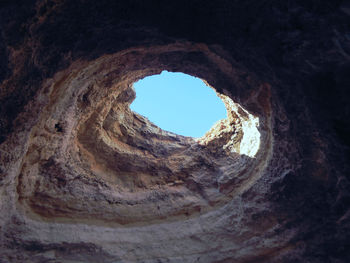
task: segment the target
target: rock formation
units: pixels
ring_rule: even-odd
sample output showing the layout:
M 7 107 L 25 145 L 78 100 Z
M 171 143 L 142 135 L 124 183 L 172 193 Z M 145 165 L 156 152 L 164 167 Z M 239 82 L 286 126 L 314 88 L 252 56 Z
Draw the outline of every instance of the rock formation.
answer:
M 269 262 L 350 262 L 350 248 L 349 119 L 348 88 L 350 84 L 350 6 L 340 1 L 319 3 L 313 0 L 288 2 L 264 1 L 94 1 L 36 1 L 4 1 L 0 7 L 0 262 L 235 262 L 240 263 Z M 129 106 L 135 97 L 133 83 L 146 76 L 158 74 L 163 70 L 186 73 L 201 78 L 216 91 L 228 109 L 228 118 L 219 122 L 204 136 L 198 139 L 177 135 L 160 129 L 145 118 L 131 111 Z

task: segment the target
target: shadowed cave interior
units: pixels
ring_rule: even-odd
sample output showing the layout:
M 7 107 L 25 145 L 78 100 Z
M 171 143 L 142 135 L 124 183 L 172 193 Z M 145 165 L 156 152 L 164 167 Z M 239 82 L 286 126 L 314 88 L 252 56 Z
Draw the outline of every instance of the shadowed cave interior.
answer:
M 344 1 L 203 1 L 77 1 L 2 1 L 0 8 L 0 262 L 85 262 L 203 262 L 228 263 L 279 262 L 342 263 L 350 262 L 349 123 L 350 48 L 349 27 L 350 6 Z M 146 118 L 132 111 L 129 106 L 135 98 L 134 83 L 148 76 L 159 74 L 163 71 L 181 72 L 201 79 L 217 93 L 227 109 L 227 118 L 218 122 L 202 137 L 195 138 L 178 135 L 161 129 Z

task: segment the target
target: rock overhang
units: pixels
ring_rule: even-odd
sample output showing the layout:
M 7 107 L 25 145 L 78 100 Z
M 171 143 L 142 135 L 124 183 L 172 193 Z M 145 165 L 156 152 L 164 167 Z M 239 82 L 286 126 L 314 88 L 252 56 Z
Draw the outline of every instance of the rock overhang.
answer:
M 346 262 L 350 260 L 348 245 L 348 151 L 348 105 L 346 101 L 348 77 L 348 21 L 347 6 L 338 1 L 317 3 L 313 1 L 294 2 L 180 1 L 121 2 L 101 1 L 76 1 L 10 2 L 1 5 L 0 70 L 1 87 L 0 100 L 0 184 L 1 256 L 10 262 L 40 262 L 47 260 L 86 262 L 155 262 L 159 261 L 182 262 Z M 183 183 L 174 175 L 169 189 L 186 186 L 192 194 L 201 192 L 201 183 L 206 187 L 199 198 L 187 200 L 189 205 L 172 202 L 168 206 L 150 207 L 158 212 L 145 211 L 147 218 L 140 220 L 140 213 L 126 219 L 116 213 L 118 204 L 121 214 L 124 205 L 132 206 L 135 202 L 124 190 L 122 197 L 110 195 L 106 204 L 108 184 L 123 186 L 128 191 L 137 185 L 126 176 L 113 181 L 106 171 L 106 166 L 130 172 L 130 165 L 120 167 L 119 163 L 108 161 L 114 150 L 119 149 L 119 157 L 126 156 L 131 152 L 121 150 L 134 140 L 120 136 L 122 147 L 102 132 L 117 134 L 116 113 L 107 109 L 114 99 L 107 89 L 113 93 L 113 84 L 129 84 L 144 76 L 155 74 L 164 69 L 183 72 L 204 79 L 221 94 L 226 95 L 248 112 L 259 119 L 260 147 L 257 155 L 242 164 L 241 182 L 227 175 L 217 180 L 221 187 L 205 196 L 212 181 L 206 180 Z M 82 176 L 74 182 L 74 174 L 89 171 L 93 158 L 100 156 L 93 169 L 104 171 L 97 176 Z M 84 74 L 95 67 L 99 77 L 92 76 L 80 89 L 76 89 Z M 150 181 L 147 175 L 136 180 L 138 188 L 155 186 L 159 181 Z M 129 55 L 107 63 L 106 57 L 124 53 Z M 200 199 L 214 200 L 214 204 L 192 206 Z M 195 160 L 207 167 L 214 158 Z M 100 103 L 101 112 L 95 111 L 92 105 L 95 101 Z M 161 200 L 164 195 L 154 193 L 150 200 Z M 112 73 L 108 63 L 122 65 Z M 108 210 L 101 216 L 100 200 Z M 79 157 L 82 165 L 69 167 Z M 119 132 L 132 131 L 132 126 L 127 125 Z M 164 164 L 161 177 L 170 173 Z M 216 148 L 214 143 L 205 145 L 208 150 Z M 151 151 L 161 157 L 165 151 Z M 160 166 L 156 164 L 149 165 L 149 171 Z M 184 198 L 184 193 L 179 192 L 175 198 Z M 85 130 L 90 132 L 90 138 L 83 136 Z M 124 102 L 131 96 L 127 91 L 124 97 Z M 38 161 L 45 160 L 39 165 L 30 165 Z M 183 167 L 190 167 L 192 163 L 183 163 Z M 136 164 L 145 161 L 136 157 Z M 234 167 L 219 165 L 233 171 Z M 212 165 L 204 172 L 211 173 Z M 89 118 L 91 125 L 84 125 Z M 96 146 L 99 154 L 93 153 Z M 178 149 L 177 143 L 172 150 Z
M 271 155 L 271 112 L 265 109 L 271 107 L 267 97 L 263 106 L 259 100 L 250 100 L 248 105 L 260 110 L 262 122 L 225 95 L 217 93 L 223 99 L 228 111 L 228 118 L 215 126 L 204 136 L 196 140 L 188 137 L 179 136 L 162 130 L 143 117 L 132 112 L 129 107 L 136 94 L 131 85 L 140 78 L 166 70 L 178 70 L 198 76 L 206 76 L 205 82 L 226 78 L 226 85 L 234 85 L 234 78 L 228 73 L 234 70 L 229 62 L 223 63 L 225 58 L 220 57 L 203 44 L 199 45 L 191 43 L 174 43 L 176 44 L 146 48 L 136 48 L 101 57 L 93 61 L 73 63 L 70 69 L 59 73 L 47 82 L 43 89 L 48 100 L 39 117 L 38 124 L 32 130 L 27 153 L 24 159 L 17 189 L 21 208 L 30 216 L 37 219 L 42 217 L 67 222 L 71 220 L 94 224 L 106 223 L 110 225 L 147 224 L 164 220 L 176 220 L 193 216 L 198 216 L 223 205 L 240 193 L 260 177 Z M 269 90 L 263 84 L 255 88 L 258 98 L 263 91 L 268 94 Z M 242 151 L 248 147 L 254 147 L 252 155 Z M 188 54 L 195 54 L 198 59 L 185 60 Z M 255 135 L 249 134 L 249 128 L 254 128 Z M 225 90 L 225 86 L 218 89 Z M 167 57 L 166 61 L 161 57 Z

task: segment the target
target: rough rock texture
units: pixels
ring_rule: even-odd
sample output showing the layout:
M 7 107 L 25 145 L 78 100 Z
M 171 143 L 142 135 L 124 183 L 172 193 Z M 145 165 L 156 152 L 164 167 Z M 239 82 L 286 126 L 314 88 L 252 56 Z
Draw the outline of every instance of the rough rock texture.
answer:
M 250 262 L 350 262 L 350 185 L 349 181 L 350 113 L 347 90 L 350 84 L 350 5 L 341 1 L 183 1 L 81 1 L 2 1 L 0 5 L 0 262 Z M 161 130 L 145 118 L 130 111 L 129 106 L 135 95 L 132 84 L 139 79 L 163 70 L 183 72 L 201 78 L 217 91 L 228 109 L 228 118 L 218 123 L 204 137 L 197 139 L 180 136 Z

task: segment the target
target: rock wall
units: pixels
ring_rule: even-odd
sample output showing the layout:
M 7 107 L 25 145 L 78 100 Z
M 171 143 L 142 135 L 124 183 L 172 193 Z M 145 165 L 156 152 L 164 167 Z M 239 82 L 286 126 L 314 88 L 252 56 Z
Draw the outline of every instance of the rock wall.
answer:
M 296 1 L 283 3 L 279 1 L 89 1 L 48 1 L 2 1 L 0 9 L 0 262 L 271 262 L 350 262 L 350 252 L 349 122 L 348 88 L 350 83 L 350 6 L 343 2 Z M 128 108 L 135 96 L 132 84 L 139 79 L 152 74 L 158 74 L 163 70 L 183 72 L 201 78 L 217 91 L 228 109 L 228 118 L 215 126 L 203 137 L 198 140 L 164 131 Z

